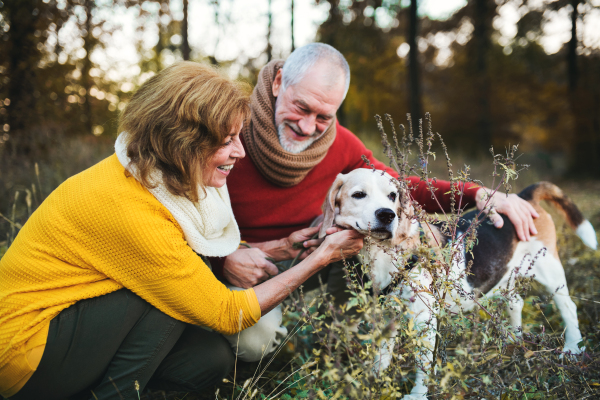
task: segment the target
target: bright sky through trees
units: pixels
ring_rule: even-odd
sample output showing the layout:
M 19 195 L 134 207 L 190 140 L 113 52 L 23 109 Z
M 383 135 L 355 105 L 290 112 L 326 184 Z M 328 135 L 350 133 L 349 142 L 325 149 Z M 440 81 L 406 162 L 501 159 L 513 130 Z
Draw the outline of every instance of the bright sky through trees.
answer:
M 237 74 L 242 65 L 250 59 L 260 58 L 266 47 L 267 19 L 267 0 L 221 0 L 217 15 L 213 2 L 206 0 L 189 0 L 189 38 L 192 49 L 192 59 L 197 59 L 210 55 L 221 61 L 234 61 L 231 74 Z M 151 16 L 143 21 L 139 21 L 137 9 L 100 8 L 96 9 L 117 28 L 112 36 L 105 36 L 106 47 L 95 51 L 93 59 L 110 80 L 131 80 L 138 84 L 140 48 L 150 51 L 156 43 L 158 35 L 158 6 L 155 2 L 144 3 Z M 313 0 L 295 0 L 295 43 L 297 47 L 313 41 L 318 27 L 327 17 L 329 4 L 325 1 L 318 5 Z M 273 24 L 272 46 L 274 57 L 287 57 L 291 47 L 290 20 L 290 0 L 272 0 Z M 551 17 L 551 22 L 546 25 L 544 34 L 539 40 L 548 53 L 555 53 L 570 38 L 570 22 L 568 13 L 564 9 Z M 498 39 L 501 45 L 508 46 L 516 32 L 516 24 L 522 11 L 516 2 L 509 2 L 499 9 L 500 16 L 493 24 L 503 35 Z M 421 14 L 436 19 L 446 18 L 458 9 L 466 4 L 466 0 L 422 0 L 419 4 Z M 600 10 L 594 9 L 587 13 L 581 30 L 583 40 L 590 47 L 600 47 Z M 66 51 L 75 53 L 80 47 L 78 42 L 70 40 L 71 33 L 66 28 L 59 39 L 64 44 Z M 181 0 L 171 0 L 171 14 L 176 21 L 183 17 Z M 166 54 L 164 62 L 168 64 L 175 61 L 175 56 Z M 449 50 L 440 48 L 440 58 L 449 57 Z M 171 40 L 175 45 L 182 39 L 176 35 Z M 403 6 L 408 6 L 410 0 L 402 0 Z M 542 5 L 549 0 L 539 0 Z M 144 26 L 143 31 L 138 30 L 140 26 Z M 399 50 L 399 56 L 404 52 Z

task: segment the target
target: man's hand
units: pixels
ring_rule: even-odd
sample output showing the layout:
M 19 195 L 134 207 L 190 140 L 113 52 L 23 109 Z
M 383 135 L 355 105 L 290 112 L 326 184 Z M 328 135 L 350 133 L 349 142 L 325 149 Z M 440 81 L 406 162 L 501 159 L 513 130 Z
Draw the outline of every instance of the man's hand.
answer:
M 309 255 L 322 243 L 323 239 L 317 239 L 319 238 L 310 239 L 317 234 L 320 228 L 320 224 L 319 226 L 306 228 L 292 233 L 289 237 L 285 239 L 289 255 L 288 259 L 294 259 L 302 249 L 306 249 L 299 259 L 304 259 Z
M 312 253 L 317 248 L 321 245 L 325 238 L 318 238 L 310 239 L 320 231 L 321 223 L 317 226 L 308 228 L 294 232 L 286 239 L 290 250 L 290 259 L 295 258 L 302 249 L 306 249 L 298 259 L 302 260 Z M 331 227 L 327 229 L 326 234 L 329 235 L 343 230 L 342 228 L 336 227 Z
M 476 194 L 476 198 L 477 208 L 484 211 L 488 216 L 496 228 L 502 228 L 504 222 L 502 218 L 498 213 L 505 214 L 514 225 L 518 238 L 522 241 L 529 241 L 531 236 L 538 234 L 532 218 L 538 218 L 539 215 L 532 205 L 515 194 L 509 194 L 508 196 L 504 193 L 498 191 L 490 197 L 492 190 L 485 188 L 480 188 Z
M 261 249 L 255 248 L 243 248 L 238 250 L 226 257 L 223 269 L 223 275 L 232 285 L 247 289 L 252 287 L 279 273 L 277 267 L 266 259 L 267 255 Z

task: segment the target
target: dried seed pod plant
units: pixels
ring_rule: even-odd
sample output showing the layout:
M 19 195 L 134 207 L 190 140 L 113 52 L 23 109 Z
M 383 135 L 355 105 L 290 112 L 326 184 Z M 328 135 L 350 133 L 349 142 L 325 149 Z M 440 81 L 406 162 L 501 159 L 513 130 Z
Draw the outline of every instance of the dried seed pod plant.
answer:
M 232 388 L 238 398 L 333 398 L 360 399 L 401 398 L 411 392 L 418 368 L 425 373 L 429 399 L 530 399 L 534 398 L 571 399 L 600 397 L 600 331 L 597 324 L 600 280 L 600 255 L 585 249 L 573 234 L 558 226 L 560 258 L 570 260 L 565 266 L 572 297 L 577 304 L 585 351 L 576 356 L 560 353 L 565 345 L 564 326 L 549 293 L 543 291 L 531 277 L 524 278 L 546 250 L 525 257 L 511 273 L 511 285 L 499 288 L 493 296 L 483 297 L 477 291 L 467 292 L 459 283 L 471 274 L 472 258 L 460 274 L 453 273 L 453 263 L 478 243 L 477 228 L 489 222 L 481 211 L 466 223 L 462 217 L 464 212 L 463 191 L 466 183 L 484 184 L 472 176 L 468 164 L 456 171 L 440 134 L 433 132 L 430 114 L 426 114 L 415 135 L 409 121 L 408 130 L 400 124 L 398 133 L 390 116 L 384 118 L 391 129 L 389 136 L 384 127 L 384 119 L 376 117 L 385 155 L 389 158 L 389 164 L 400 176 L 395 182 L 401 206 L 412 205 L 415 211 L 414 218 L 425 231 L 429 225 L 437 225 L 449 240 L 443 247 L 427 237 L 409 251 L 388 248 L 384 250 L 399 268 L 385 294 L 374 286 L 371 261 L 367 257 L 360 263 L 345 262 L 345 271 L 350 297 L 347 303 L 338 308 L 323 284 L 319 294 L 300 292 L 288 301 L 284 314 L 290 333 L 279 354 L 255 371 L 250 383 Z M 451 211 L 446 213 L 428 214 L 411 198 L 406 176 L 417 175 L 436 199 L 431 166 L 435 161 L 445 163 L 451 185 Z M 432 298 L 430 323 L 435 330 L 435 340 L 431 342 L 410 313 L 411 298 L 402 298 L 392 289 L 401 283 L 411 285 L 411 270 L 403 267 L 410 264 L 413 268 L 429 270 L 432 280 L 426 289 Z M 517 146 L 512 146 L 503 154 L 496 154 L 491 147 L 491 192 L 511 192 L 514 181 L 526 166 L 518 163 Z M 510 325 L 507 310 L 520 295 L 524 298 L 523 325 L 516 331 Z M 383 351 L 391 351 L 391 364 L 384 370 L 374 369 Z M 449 305 L 450 301 L 456 304 L 471 302 L 474 306 L 468 313 Z M 282 360 L 289 360 L 278 373 L 268 369 Z M 365 245 L 366 253 L 379 243 L 367 237 Z M 424 362 L 420 354 L 433 351 L 432 363 Z M 435 148 L 442 152 L 445 160 L 436 160 Z

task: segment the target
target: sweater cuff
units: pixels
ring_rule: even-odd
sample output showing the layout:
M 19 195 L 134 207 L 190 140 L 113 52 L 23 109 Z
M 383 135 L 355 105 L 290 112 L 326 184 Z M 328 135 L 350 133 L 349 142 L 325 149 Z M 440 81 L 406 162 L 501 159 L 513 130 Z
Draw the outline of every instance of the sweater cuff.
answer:
M 253 288 L 245 290 L 246 297 L 250 312 L 251 312 L 251 317 L 253 321 L 252 325 L 259 321 L 261 317 L 261 309 L 257 297 Z

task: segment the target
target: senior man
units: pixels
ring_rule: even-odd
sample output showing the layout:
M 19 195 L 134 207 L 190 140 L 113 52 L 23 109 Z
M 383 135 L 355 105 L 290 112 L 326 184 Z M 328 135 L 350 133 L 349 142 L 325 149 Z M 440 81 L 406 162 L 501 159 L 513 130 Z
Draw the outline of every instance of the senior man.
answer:
M 249 288 L 278 273 L 278 269 L 266 258 L 282 259 L 294 257 L 297 253 L 290 244 L 290 234 L 311 224 L 321 213 L 321 206 L 328 190 L 338 173 L 345 173 L 365 166 L 360 156 L 365 155 L 376 168 L 384 170 L 386 166 L 377 160 L 358 138 L 336 121 L 336 113 L 348 91 L 350 79 L 349 66 L 341 53 L 328 44 L 312 43 L 295 50 L 286 61 L 276 60 L 269 63 L 262 69 L 251 98 L 251 120 L 242 131 L 243 144 L 249 156 L 239 162 L 228 176 L 228 186 L 233 210 L 243 238 L 252 248 L 241 248 L 215 266 L 215 272 L 237 287 Z M 529 240 L 531 234 L 537 234 L 532 218 L 539 217 L 531 206 L 517 196 L 497 193 L 492 198 L 495 211 L 506 214 L 514 225 L 521 240 Z M 434 181 L 436 201 L 418 177 L 410 177 L 412 196 L 428 212 L 440 212 L 438 203 L 448 212 L 450 208 L 450 182 Z M 248 341 L 256 347 L 267 346 L 266 353 L 273 349 L 284 332 L 278 325 L 279 315 L 270 326 L 266 321 L 262 328 L 258 326 L 253 334 L 249 331 L 244 334 L 262 337 L 269 344 L 256 340 Z M 462 199 L 462 206 L 477 206 L 480 210 L 485 206 L 488 189 L 467 184 Z M 340 268 L 330 268 L 327 280 L 328 290 L 336 296 L 344 297 L 345 283 Z M 503 219 L 495 212 L 489 215 L 496 227 L 502 227 Z M 259 353 L 255 351 L 247 360 L 255 359 Z M 388 167 L 388 172 L 397 177 Z

